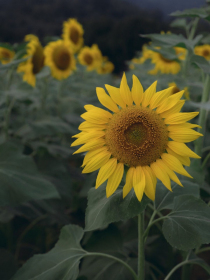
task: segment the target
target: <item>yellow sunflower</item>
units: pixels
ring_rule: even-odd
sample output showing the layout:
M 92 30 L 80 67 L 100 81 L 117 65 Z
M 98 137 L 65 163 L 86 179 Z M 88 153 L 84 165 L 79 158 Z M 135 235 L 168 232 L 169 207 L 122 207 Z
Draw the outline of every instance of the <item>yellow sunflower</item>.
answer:
M 107 57 L 103 57 L 102 60 L 103 61 L 99 67 L 98 66 L 97 73 L 100 74 L 105 74 L 112 73 L 114 69 L 114 64 L 112 62 L 108 61 L 108 58 Z
M 176 83 L 174 82 L 172 82 L 168 84 L 169 87 L 173 87 L 172 92 L 172 94 L 174 94 L 180 91 L 180 90 Z M 184 89 L 184 97 L 188 100 L 190 100 L 189 92 L 188 87 L 184 87 L 183 91 Z
M 210 60 L 210 45 L 206 44 L 205 45 L 197 46 L 194 48 L 194 52 L 196 55 L 203 56 L 206 60 Z
M 125 197 L 133 187 L 139 201 L 141 201 L 144 192 L 150 199 L 155 200 L 155 193 L 157 177 L 171 191 L 171 179 L 181 186 L 182 185 L 175 172 L 192 178 L 183 167 L 183 165 L 190 165 L 190 157 L 195 158 L 201 158 L 188 148 L 185 144 L 198 138 L 201 134 L 191 128 L 198 127 L 198 125 L 186 122 L 198 115 L 198 112 L 188 113 L 179 113 L 185 101 L 181 99 L 184 91 L 171 95 L 173 88 L 168 88 L 156 93 L 156 81 L 144 92 L 141 84 L 137 77 L 133 75 L 133 85 L 131 90 L 129 89 L 125 75 L 124 73 L 119 89 L 105 84 L 109 96 L 103 88 L 96 88 L 98 98 L 102 105 L 108 109 L 109 111 L 90 105 L 85 106 L 86 112 L 80 116 L 85 120 L 79 127 L 80 133 L 74 136 L 77 140 L 72 143 L 72 146 L 83 145 L 75 153 L 87 152 L 83 162 L 83 173 L 88 173 L 100 169 L 96 180 L 96 189 L 107 180 L 106 191 L 107 197 L 111 196 L 118 187 L 121 182 L 125 169 L 127 170 L 126 181 L 123 190 L 123 197 Z
M 146 60 L 151 59 L 152 59 L 154 53 L 155 52 L 147 48 L 147 45 L 143 45 L 142 50 L 142 56 L 138 59 L 134 59 L 132 60 L 133 62 L 138 64 L 139 63 L 141 64 L 145 62 Z
M 44 50 L 45 58 L 45 65 L 49 66 L 51 70 L 52 76 L 57 79 L 60 80 L 67 78 L 68 76 L 72 74 L 73 70 L 76 69 L 76 63 L 71 46 L 70 42 L 62 40 L 57 40 L 59 41 L 51 42 L 46 46 Z
M 184 48 L 180 47 L 174 47 L 174 49 L 177 55 L 179 60 L 185 60 L 187 52 L 188 51 Z
M 83 37 L 84 31 L 82 25 L 75 19 L 71 18 L 69 19 L 63 23 L 63 36 L 62 34 L 63 39 L 69 41 L 74 52 L 78 52 L 82 46 L 84 41 Z
M 91 46 L 93 47 L 88 47 L 86 46 L 82 48 L 78 56 L 79 63 L 85 66 L 87 66 L 87 71 L 90 71 L 98 69 L 102 65 L 103 61 L 103 57 L 101 52 L 97 45 L 95 44 Z
M 44 57 L 43 48 L 38 38 L 34 35 L 28 34 L 30 35 L 26 35 L 25 40 L 25 41 L 29 41 L 26 47 L 27 51 L 27 54 L 23 57 L 30 57 L 26 61 L 21 63 L 18 67 L 17 72 L 24 72 L 23 79 L 25 81 L 29 84 L 34 87 L 36 82 L 36 75 L 40 72 L 44 65 Z
M 151 74 L 156 74 L 159 72 L 163 73 L 164 74 L 177 74 L 180 70 L 181 68 L 179 62 L 178 62 L 175 60 L 171 60 L 166 58 L 161 54 L 157 52 L 153 52 L 152 57 L 152 63 L 154 63 L 156 67 L 149 72 Z
M 15 53 L 15 52 L 3 47 L 0 47 L 0 61 L 2 64 L 6 64 L 12 61 L 14 57 Z

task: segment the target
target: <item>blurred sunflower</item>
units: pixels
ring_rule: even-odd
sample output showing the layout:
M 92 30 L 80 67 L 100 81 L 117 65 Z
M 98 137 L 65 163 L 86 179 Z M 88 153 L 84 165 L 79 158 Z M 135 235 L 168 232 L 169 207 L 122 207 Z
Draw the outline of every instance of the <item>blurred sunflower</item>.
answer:
M 84 31 L 82 26 L 76 19 L 70 18 L 69 20 L 64 22 L 63 25 L 63 33 L 62 35 L 63 39 L 69 41 L 74 52 L 78 52 L 82 46 L 84 41 L 83 37 Z
M 179 62 L 178 62 L 175 60 L 171 60 L 167 58 L 165 58 L 162 54 L 157 52 L 153 52 L 152 57 L 152 63 L 155 64 L 155 68 L 149 71 L 149 74 L 156 74 L 159 72 L 160 72 L 164 74 L 177 74 L 180 70 L 181 68 Z
M 210 45 L 206 44 L 205 45 L 197 46 L 194 48 L 194 52 L 196 55 L 203 56 L 206 60 L 210 60 Z
M 172 94 L 174 94 L 180 91 L 180 90 L 176 83 L 174 82 L 172 82 L 168 84 L 169 87 L 173 87 L 172 90 Z M 183 91 L 184 89 L 184 97 L 188 100 L 190 100 L 189 92 L 188 87 L 184 87 Z
M 98 98 L 102 105 L 106 107 L 109 111 L 90 105 L 84 107 L 88 111 L 80 116 L 85 120 L 79 127 L 80 133 L 73 137 L 77 138 L 72 144 L 72 146 L 83 145 L 75 153 L 87 152 L 83 162 L 83 173 L 88 173 L 100 169 L 96 180 L 96 189 L 107 180 L 106 191 L 107 197 L 111 196 L 118 187 L 121 182 L 124 172 L 124 168 L 128 169 L 126 176 L 126 180 L 123 190 L 123 197 L 125 197 L 133 187 L 139 201 L 141 201 L 144 192 L 150 199 L 155 200 L 155 193 L 157 177 L 171 191 L 171 179 L 181 186 L 182 185 L 175 172 L 191 178 L 182 165 L 190 166 L 190 161 L 189 157 L 196 158 L 200 158 L 183 143 L 193 141 L 202 135 L 191 128 L 198 127 L 198 125 L 186 122 L 198 115 L 198 112 L 188 113 L 179 113 L 185 101 L 181 99 L 184 91 L 171 95 L 172 91 L 171 87 L 156 93 L 156 81 L 144 92 L 141 84 L 137 77 L 133 75 L 133 86 L 131 90 L 129 89 L 125 75 L 124 73 L 119 89 L 105 84 L 109 96 L 103 88 L 96 88 Z
M 180 47 L 174 47 L 174 49 L 177 55 L 179 60 L 185 60 L 187 52 L 188 51 L 184 48 Z
M 147 48 L 147 45 L 143 45 L 142 50 L 142 56 L 138 59 L 133 59 L 133 62 L 138 64 L 138 63 L 142 64 L 143 63 L 148 59 L 152 59 L 154 51 L 151 50 Z
M 71 46 L 70 42 L 66 40 L 67 41 L 61 40 L 59 40 L 55 42 L 51 42 L 45 47 L 44 51 L 45 57 L 45 65 L 49 66 L 51 70 L 52 76 L 57 79 L 60 80 L 67 78 L 68 76 L 72 74 L 73 70 L 76 69 L 76 63 Z
M 14 57 L 15 53 L 15 52 L 3 47 L 0 47 L 0 61 L 2 64 L 6 64 L 12 61 Z
M 107 57 L 103 57 L 103 61 L 99 67 L 98 66 L 97 73 L 100 74 L 105 74 L 112 73 L 114 69 L 114 64 L 112 62 L 108 61 L 108 58 Z
M 90 71 L 98 69 L 102 65 L 103 61 L 103 57 L 101 52 L 97 45 L 95 44 L 91 46 L 93 47 L 88 47 L 86 46 L 82 48 L 78 56 L 79 63 L 85 66 L 87 66 L 87 71 Z
M 36 83 L 36 75 L 40 72 L 44 65 L 44 57 L 43 48 L 39 40 L 35 35 L 30 34 L 25 36 L 25 41 L 28 41 L 26 48 L 26 50 L 27 54 L 23 57 L 29 57 L 26 61 L 22 62 L 18 67 L 17 72 L 24 72 L 23 79 L 25 81 L 29 84 L 34 87 Z

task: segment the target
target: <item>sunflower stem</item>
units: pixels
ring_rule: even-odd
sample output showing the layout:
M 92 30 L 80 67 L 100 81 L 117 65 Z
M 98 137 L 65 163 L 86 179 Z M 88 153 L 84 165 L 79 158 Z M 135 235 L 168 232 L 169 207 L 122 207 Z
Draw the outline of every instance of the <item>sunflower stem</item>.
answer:
M 203 90 L 201 102 L 204 103 L 208 101 L 210 89 L 210 75 L 207 74 L 205 79 L 204 88 Z M 198 123 L 201 128 L 198 128 L 198 132 L 204 134 L 205 129 L 205 125 L 207 114 L 206 110 L 203 108 L 201 108 L 199 116 L 199 120 Z M 202 152 L 202 149 L 203 141 L 202 137 L 200 137 L 196 140 L 195 145 L 195 153 L 196 153 L 201 156 Z
M 144 253 L 144 211 L 138 215 L 138 280 L 144 280 L 144 268 L 145 264 Z

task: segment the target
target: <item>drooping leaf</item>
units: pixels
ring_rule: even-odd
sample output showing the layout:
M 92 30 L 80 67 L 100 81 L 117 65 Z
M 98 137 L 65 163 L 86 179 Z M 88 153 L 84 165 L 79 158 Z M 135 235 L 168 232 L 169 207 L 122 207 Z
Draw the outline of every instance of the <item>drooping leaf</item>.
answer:
M 174 209 L 167 217 L 164 221 L 163 226 L 163 233 L 168 242 L 174 247 L 186 251 L 210 242 L 210 209 L 202 200 L 190 195 L 182 195 L 184 196 L 179 196 L 174 199 Z
M 171 22 L 170 26 L 172 27 L 176 27 L 186 29 L 187 23 L 186 19 L 180 18 L 177 19 L 172 22 Z
M 34 200 L 54 198 L 59 198 L 59 194 L 53 184 L 48 181 L 44 179 L 38 171 L 35 164 L 30 156 L 26 156 L 22 154 L 22 149 L 16 145 L 12 143 L 8 142 L 0 145 L 0 180 L 1 184 L 0 191 L 0 206 L 11 205 L 16 205 L 30 200 Z
M 183 187 L 180 186 L 174 182 L 172 184 L 172 192 L 169 191 L 162 183 L 158 182 L 157 185 L 155 201 L 155 207 L 157 210 L 168 209 L 173 209 L 174 205 L 174 198 L 178 196 L 186 195 L 187 194 L 192 195 L 198 198 L 199 198 L 199 185 L 190 181 L 182 181 Z
M 122 220 L 126 220 L 137 215 L 143 211 L 150 200 L 145 196 L 143 198 L 141 202 L 139 202 L 133 190 L 123 199 L 122 190 L 118 189 L 111 197 L 107 198 L 106 195 L 106 191 L 104 185 L 97 190 L 93 188 L 89 191 L 88 198 L 88 205 L 86 211 L 86 225 L 85 230 L 88 231 L 98 229 L 104 227 L 113 222 L 116 222 Z
M 51 280 L 55 279 L 70 280 L 75 280 L 79 273 L 79 267 L 80 259 L 86 255 L 86 251 L 83 250 L 80 245 L 80 242 L 83 236 L 83 230 L 79 226 L 73 225 L 67 225 L 62 228 L 59 240 L 55 246 L 52 250 L 45 254 L 35 255 L 24 264 L 13 277 L 12 280 Z

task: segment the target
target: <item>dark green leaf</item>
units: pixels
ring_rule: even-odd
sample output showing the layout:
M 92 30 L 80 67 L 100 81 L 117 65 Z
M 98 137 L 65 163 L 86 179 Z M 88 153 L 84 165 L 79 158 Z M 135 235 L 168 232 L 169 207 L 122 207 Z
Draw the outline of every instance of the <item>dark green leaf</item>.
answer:
M 105 186 L 103 185 L 97 190 L 93 188 L 89 191 L 88 198 L 88 205 L 86 211 L 86 225 L 85 230 L 88 231 L 98 229 L 104 227 L 113 222 L 116 222 L 122 220 L 126 220 L 133 217 L 137 215 L 143 211 L 150 200 L 145 196 L 143 198 L 141 202 L 139 202 L 133 190 L 129 193 L 125 199 L 123 199 L 122 190 L 118 189 L 111 197 L 107 198 L 106 193 Z
M 181 19 L 183 18 L 179 19 L 179 18 L 175 20 L 169 25 L 172 27 L 176 27 L 186 29 L 187 23 L 186 19 Z
M 12 254 L 12 253 L 4 249 L 0 249 L 0 279 L 3 280 L 10 280 L 11 278 L 15 273 L 17 269 L 17 265 L 15 259 L 15 258 Z
M 30 200 L 34 200 L 54 198 L 59 198 L 59 195 L 55 188 L 51 183 L 47 181 L 40 175 L 32 158 L 29 156 L 22 155 L 22 151 L 19 147 L 12 143 L 5 143 L 0 146 L 0 180 L 1 184 L 0 193 L 0 206 L 11 205 L 16 205 Z
M 194 64 L 202 70 L 203 70 L 204 73 L 210 74 L 210 65 L 206 59 L 204 57 L 196 55 L 193 55 L 191 58 L 191 63 Z
M 183 188 L 177 184 L 173 182 L 171 187 L 172 187 L 173 192 L 170 192 L 162 183 L 158 183 L 157 186 L 155 202 L 155 206 L 157 210 L 168 209 L 173 209 L 174 203 L 174 199 L 175 197 L 184 195 L 189 194 L 190 196 L 190 194 L 198 198 L 199 198 L 199 185 L 190 181 L 183 181 L 180 183 L 182 183 L 184 187 Z
M 80 259 L 86 255 L 86 251 L 83 250 L 80 245 L 80 241 L 83 236 L 83 230 L 79 226 L 73 225 L 68 225 L 64 227 L 63 226 L 60 236 L 59 240 L 53 249 L 47 253 L 42 255 L 40 254 L 34 256 L 25 263 L 19 270 L 11 280 L 51 280 L 55 279 L 64 280 L 75 280 L 79 273 L 79 267 Z
M 189 195 L 184 195 L 174 198 L 174 207 L 173 211 L 169 214 L 163 224 L 163 233 L 168 242 L 174 247 L 186 251 L 198 247 L 203 244 L 210 243 L 210 209 L 202 200 Z

